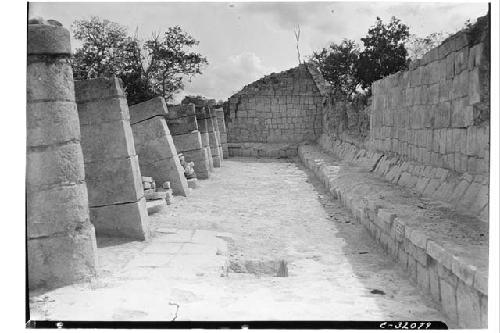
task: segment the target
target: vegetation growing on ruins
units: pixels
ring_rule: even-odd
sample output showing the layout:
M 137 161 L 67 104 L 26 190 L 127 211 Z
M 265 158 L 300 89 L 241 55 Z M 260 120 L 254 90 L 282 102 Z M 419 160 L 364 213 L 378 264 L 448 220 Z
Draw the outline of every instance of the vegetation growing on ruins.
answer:
M 137 33 L 133 36 L 129 36 L 126 28 L 114 22 L 96 17 L 86 20 L 76 20 L 72 26 L 74 38 L 82 42 L 82 46 L 76 50 L 73 59 L 73 70 L 75 79 L 87 79 L 115 75 L 122 79 L 129 103 L 134 104 L 159 96 L 169 99 L 177 92 L 184 88 L 183 80 L 201 73 L 202 67 L 208 63 L 206 58 L 196 52 L 191 51 L 199 42 L 178 26 L 171 27 L 164 33 L 154 33 L 151 38 L 144 41 L 139 40 Z
M 368 31 L 366 36 L 361 39 L 363 46 L 362 50 L 353 40 L 344 40 L 339 44 L 333 43 L 327 48 L 313 54 L 312 59 L 318 66 L 326 80 L 332 84 L 335 93 L 350 100 L 360 88 L 365 90 L 369 93 L 371 83 L 386 76 L 406 68 L 407 51 L 405 45 L 409 37 L 409 27 L 393 16 L 390 22 L 385 24 L 378 16 L 376 22 Z

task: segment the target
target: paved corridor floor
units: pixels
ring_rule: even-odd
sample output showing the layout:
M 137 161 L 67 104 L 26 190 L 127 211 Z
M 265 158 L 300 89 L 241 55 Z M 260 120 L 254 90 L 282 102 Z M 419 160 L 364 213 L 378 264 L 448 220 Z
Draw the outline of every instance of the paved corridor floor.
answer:
M 339 203 L 333 200 L 301 165 L 289 160 L 241 159 L 224 160 L 222 169 L 216 169 L 210 180 L 198 181 L 199 187 L 187 198 L 175 197 L 173 204 L 149 215 L 153 235 L 150 242 L 131 242 L 108 239 L 98 239 L 99 277 L 90 283 L 75 285 L 30 295 L 32 319 L 69 320 L 294 320 L 438 320 L 447 321 L 430 299 L 410 283 L 405 273 L 393 262 Z

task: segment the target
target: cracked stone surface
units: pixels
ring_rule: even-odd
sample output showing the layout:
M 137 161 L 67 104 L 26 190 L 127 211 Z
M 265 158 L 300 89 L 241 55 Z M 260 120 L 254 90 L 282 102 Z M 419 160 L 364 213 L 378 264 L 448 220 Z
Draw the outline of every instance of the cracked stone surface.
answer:
M 339 203 L 333 200 L 305 168 L 292 160 L 229 159 L 207 180 L 201 181 L 189 198 L 176 197 L 172 204 L 149 216 L 153 235 L 150 242 L 133 242 L 110 239 L 98 239 L 99 277 L 91 283 L 70 286 L 50 291 L 40 291 L 30 295 L 30 308 L 33 319 L 70 320 L 332 320 L 447 320 L 432 300 L 408 280 L 406 273 L 393 262 Z M 282 260 L 287 262 L 288 277 L 278 277 L 272 273 L 274 265 Z

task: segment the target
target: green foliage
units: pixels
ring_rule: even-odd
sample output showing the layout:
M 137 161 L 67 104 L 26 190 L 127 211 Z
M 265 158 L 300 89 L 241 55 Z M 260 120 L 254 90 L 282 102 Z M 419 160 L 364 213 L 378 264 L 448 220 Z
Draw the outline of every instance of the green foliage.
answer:
M 408 39 L 406 45 L 409 60 L 414 60 L 422 58 L 422 56 L 433 48 L 437 47 L 447 36 L 447 35 L 441 32 L 432 33 L 424 37 L 419 37 L 414 34 L 411 34 Z
M 355 93 L 358 82 L 356 75 L 356 68 L 355 66 L 359 58 L 359 50 L 356 44 L 353 40 L 344 39 L 340 44 L 332 43 L 328 48 L 324 48 L 319 52 L 314 52 L 311 60 L 317 65 L 325 80 L 329 82 L 332 86 L 336 95 L 350 97 Z
M 184 88 L 183 81 L 183 77 L 191 77 L 197 74 L 201 74 L 201 66 L 208 64 L 207 59 L 198 53 L 186 51 L 200 43 L 182 30 L 179 26 L 171 27 L 162 35 L 156 34 L 149 40 L 145 42 L 144 47 L 147 53 L 149 60 L 149 65 L 145 73 L 147 78 L 152 84 L 154 90 L 166 98 L 171 98 L 174 93 Z
M 135 104 L 149 99 L 159 95 L 169 99 L 177 92 L 184 88 L 183 79 L 188 78 L 201 73 L 201 66 L 208 64 L 207 60 L 198 53 L 186 51 L 199 44 L 196 40 L 177 26 L 169 28 L 164 34 L 154 34 L 151 39 L 142 42 L 136 37 L 129 36 L 126 28 L 116 23 L 93 16 L 90 20 L 76 20 L 72 26 L 75 39 L 82 41 L 82 46 L 76 50 L 73 59 L 73 69 L 75 79 L 87 79 L 99 77 L 108 77 L 114 75 L 122 79 L 129 104 Z
M 363 89 L 369 88 L 373 82 L 391 74 L 397 72 L 406 68 L 406 61 L 407 51 L 405 47 L 405 43 L 409 37 L 409 27 L 402 23 L 399 19 L 392 17 L 390 22 L 386 25 L 378 16 L 375 25 L 371 27 L 365 37 L 361 39 L 364 45 L 364 50 L 360 53 L 358 62 L 356 67 L 356 75 Z

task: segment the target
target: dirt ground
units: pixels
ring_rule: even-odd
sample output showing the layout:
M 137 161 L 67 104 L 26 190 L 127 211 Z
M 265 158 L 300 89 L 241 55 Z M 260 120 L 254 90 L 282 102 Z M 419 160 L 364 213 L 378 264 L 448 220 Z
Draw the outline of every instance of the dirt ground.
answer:
M 430 298 L 419 291 L 408 279 L 405 273 L 391 260 L 342 206 L 331 198 L 307 170 L 296 161 L 235 158 L 223 161 L 223 167 L 216 170 L 211 179 L 199 182 L 189 198 L 175 197 L 172 205 L 164 207 L 155 213 L 151 203 L 150 225 L 154 235 L 149 243 L 98 239 L 99 276 L 95 281 L 31 294 L 30 301 L 32 319 L 69 320 L 340 320 L 447 320 Z

